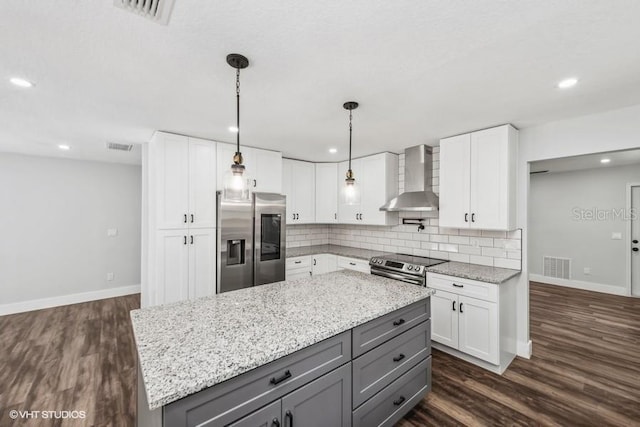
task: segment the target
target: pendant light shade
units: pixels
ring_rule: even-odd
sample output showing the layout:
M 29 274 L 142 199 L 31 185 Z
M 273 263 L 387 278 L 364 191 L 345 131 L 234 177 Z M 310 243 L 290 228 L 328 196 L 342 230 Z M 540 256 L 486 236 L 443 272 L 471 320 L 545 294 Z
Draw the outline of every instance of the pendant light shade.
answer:
M 233 158 L 233 162 L 229 170 L 225 174 L 223 188 L 223 199 L 230 201 L 244 201 L 250 199 L 251 180 L 243 163 L 243 158 L 240 149 L 240 70 L 248 67 L 249 63 L 248 59 L 242 55 L 238 54 L 229 54 L 227 57 L 227 63 L 231 66 L 236 69 L 236 105 L 237 125 L 236 123 L 237 133 L 236 152 Z
M 357 109 L 359 103 L 352 101 L 343 104 L 344 108 L 349 111 L 349 156 L 348 169 L 346 175 L 345 183 L 342 190 L 342 197 L 345 204 L 350 205 L 356 205 L 360 204 L 360 190 L 355 178 L 351 165 L 352 149 L 352 110 Z

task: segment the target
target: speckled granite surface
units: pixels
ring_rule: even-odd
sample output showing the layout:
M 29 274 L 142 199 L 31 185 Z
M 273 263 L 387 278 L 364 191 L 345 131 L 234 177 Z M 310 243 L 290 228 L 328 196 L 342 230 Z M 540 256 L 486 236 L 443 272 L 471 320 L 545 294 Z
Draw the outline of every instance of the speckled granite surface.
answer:
M 497 284 L 505 282 L 511 278 L 521 273 L 520 270 L 507 269 L 460 262 L 449 262 L 440 264 L 428 268 L 427 272 L 437 273 L 457 277 Z
M 430 289 L 376 276 L 347 270 L 314 277 L 281 282 L 178 303 L 135 310 L 130 313 L 150 409 L 152 410 L 241 374 L 429 296 Z
M 384 252 L 365 249 L 327 244 L 329 245 L 319 245 L 291 248 L 287 248 L 286 256 L 289 258 L 300 256 L 324 254 L 331 254 L 359 259 L 368 260 L 372 257 L 377 256 L 381 256 Z

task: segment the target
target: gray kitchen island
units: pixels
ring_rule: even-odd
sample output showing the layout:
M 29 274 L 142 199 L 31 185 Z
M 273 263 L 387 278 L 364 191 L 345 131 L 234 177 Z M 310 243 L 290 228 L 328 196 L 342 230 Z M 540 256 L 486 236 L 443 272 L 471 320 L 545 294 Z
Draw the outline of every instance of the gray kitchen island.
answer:
M 329 427 L 393 425 L 418 403 L 431 388 L 430 289 L 393 280 L 352 271 L 340 271 L 319 276 L 270 284 L 183 302 L 134 310 L 131 317 L 139 358 L 138 383 L 138 425 L 160 427 L 204 426 Z

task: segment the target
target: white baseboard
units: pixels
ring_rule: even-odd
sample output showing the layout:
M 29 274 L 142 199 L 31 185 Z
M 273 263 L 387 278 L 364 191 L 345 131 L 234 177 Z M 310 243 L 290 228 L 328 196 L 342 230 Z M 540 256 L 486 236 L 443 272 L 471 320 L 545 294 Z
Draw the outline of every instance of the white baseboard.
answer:
M 32 300 L 0 305 L 0 315 L 5 315 L 18 313 L 60 306 L 79 303 L 132 294 L 140 293 L 141 285 L 133 285 L 127 286 L 73 294 L 47 298 Z
M 625 296 L 629 296 L 626 287 L 603 284 L 573 280 L 562 279 L 549 277 L 537 274 L 529 274 L 529 280 L 531 281 L 543 283 L 590 291 Z
M 530 359 L 532 355 L 532 341 L 530 340 L 527 342 L 518 342 L 517 345 L 517 356 L 522 357 L 528 359 Z

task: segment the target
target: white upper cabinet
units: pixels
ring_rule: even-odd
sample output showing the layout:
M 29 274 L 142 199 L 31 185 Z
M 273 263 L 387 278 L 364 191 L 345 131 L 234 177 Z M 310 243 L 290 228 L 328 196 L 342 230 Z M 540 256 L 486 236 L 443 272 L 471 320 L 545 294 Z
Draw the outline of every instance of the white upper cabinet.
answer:
M 249 176 L 252 180 L 253 186 L 252 191 L 259 192 L 282 193 L 282 158 L 280 152 L 259 149 L 241 146 L 241 150 L 243 158 L 243 163 Z M 222 192 L 224 181 L 224 175 L 231 167 L 236 150 L 236 144 L 218 143 L 217 146 L 218 167 L 217 174 L 217 189 Z
M 155 201 L 155 229 L 174 229 L 192 227 L 215 227 L 216 221 L 215 191 L 216 147 L 214 142 L 207 141 L 189 137 L 157 132 L 149 146 L 150 166 L 154 172 L 150 190 Z
M 338 219 L 337 213 L 338 209 L 338 163 L 317 163 L 315 166 L 315 223 L 337 223 Z
M 440 210 L 439 225 L 443 227 L 503 230 L 512 230 L 516 227 L 515 203 L 518 133 L 516 129 L 509 125 L 502 126 L 440 140 Z
M 339 163 L 338 196 L 338 218 L 340 223 L 345 223 L 369 225 L 396 225 L 398 220 L 398 214 L 393 212 L 384 212 L 379 209 L 390 199 L 398 195 L 398 155 L 390 153 L 382 153 L 375 155 L 352 160 L 352 168 L 360 194 L 360 203 L 350 205 L 345 203 L 342 191 L 344 180 L 348 167 L 348 162 Z
M 315 165 L 310 162 L 300 161 L 288 159 L 283 159 L 282 164 L 282 191 L 287 197 L 287 224 L 302 224 L 315 222 Z

